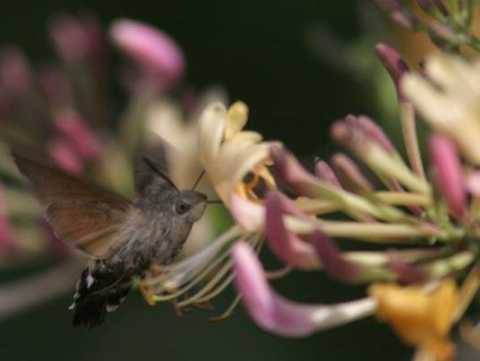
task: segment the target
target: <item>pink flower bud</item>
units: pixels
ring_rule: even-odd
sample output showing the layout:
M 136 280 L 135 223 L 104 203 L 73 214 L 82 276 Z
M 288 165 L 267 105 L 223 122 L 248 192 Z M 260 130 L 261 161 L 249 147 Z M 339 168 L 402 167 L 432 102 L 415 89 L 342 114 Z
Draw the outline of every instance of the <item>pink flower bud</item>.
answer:
M 32 75 L 30 67 L 23 53 L 18 49 L 13 47 L 11 48 L 3 49 L 0 54 L 0 84 L 7 94 L 11 96 L 22 96 L 32 88 Z
M 391 270 L 396 273 L 398 282 L 404 284 L 408 284 L 420 282 L 424 281 L 425 275 L 419 268 L 404 261 L 392 252 L 390 255 L 390 259 L 388 264 Z
M 361 171 L 358 166 L 351 158 L 346 155 L 341 153 L 336 153 L 332 158 L 331 162 L 341 181 L 346 190 L 359 194 L 372 192 L 373 188 L 371 184 Z
M 180 79 L 184 72 L 185 64 L 183 54 L 173 39 L 163 32 L 145 24 L 131 20 L 123 19 L 115 21 L 111 27 L 110 32 L 113 42 L 142 69 L 144 73 L 154 76 L 163 83 L 171 85 Z
M 65 108 L 70 106 L 72 96 L 70 86 L 65 75 L 58 67 L 51 66 L 41 68 L 38 74 L 38 82 L 41 90 L 46 97 L 49 104 L 53 109 Z
M 464 215 L 466 208 L 466 187 L 462 168 L 455 144 L 448 138 L 442 135 L 436 134 L 429 138 L 429 150 L 431 165 L 434 172 L 434 179 L 438 189 L 445 200 L 450 210 L 455 216 L 460 218 Z
M 268 194 L 265 203 L 265 231 L 268 242 L 271 249 L 274 254 L 289 265 L 299 267 L 305 269 L 318 268 L 320 264 L 314 249 L 311 245 L 303 241 L 293 234 L 289 232 L 284 223 L 283 216 L 287 214 L 287 210 L 295 206 L 284 196 L 277 192 L 272 192 Z M 297 209 L 296 213 L 301 213 Z
M 49 26 L 49 32 L 58 55 L 66 64 L 73 64 L 85 62 L 88 56 L 89 50 L 89 36 L 80 20 L 72 16 L 66 15 L 61 15 L 51 19 Z
M 347 115 L 344 119 L 336 121 L 331 128 L 331 135 L 333 139 L 347 147 L 355 150 L 361 152 L 364 148 L 368 146 L 368 142 L 374 142 L 383 147 L 386 151 L 391 152 L 395 151 L 393 144 L 380 127 L 367 116 L 361 116 Z
M 324 161 L 320 160 L 316 162 L 315 167 L 315 175 L 320 179 L 335 186 L 340 188 L 342 187 L 335 173 L 328 163 Z
M 408 66 L 397 51 L 393 48 L 383 43 L 376 44 L 376 51 L 377 55 L 380 59 L 394 82 L 399 99 L 404 100 L 405 97 L 401 89 L 400 82 L 403 75 L 409 71 Z
M 273 144 L 270 148 L 270 154 L 274 163 L 275 170 L 278 174 L 280 179 L 285 182 L 295 190 L 298 194 L 305 195 L 316 193 L 317 184 L 320 183 L 318 179 L 308 172 L 303 167 L 294 156 L 294 155 L 279 144 Z
M 354 281 L 359 273 L 358 267 L 357 267 L 352 263 L 346 260 L 336 246 L 333 240 L 332 240 L 325 234 L 319 230 L 315 230 L 309 239 L 310 243 L 314 246 L 317 255 L 327 273 L 329 273 L 334 278 L 345 281 Z

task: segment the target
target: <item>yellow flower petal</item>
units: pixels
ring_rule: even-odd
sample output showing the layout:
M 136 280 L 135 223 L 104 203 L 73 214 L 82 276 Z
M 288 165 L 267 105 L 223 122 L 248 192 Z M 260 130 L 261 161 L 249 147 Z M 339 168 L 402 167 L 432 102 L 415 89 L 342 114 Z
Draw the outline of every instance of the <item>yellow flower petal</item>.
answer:
M 226 110 L 223 104 L 216 102 L 206 107 L 200 118 L 200 134 L 199 139 L 200 157 L 202 162 L 206 168 L 216 158 L 223 140 L 225 126 L 226 124 Z
M 378 301 L 378 316 L 393 327 L 399 336 L 407 343 L 425 350 L 435 355 L 436 360 L 448 360 L 453 353 L 453 347 L 448 338 L 448 334 L 452 325 L 459 297 L 456 285 L 453 280 L 445 280 L 433 291 L 428 293 L 423 288 L 414 286 L 404 287 L 393 284 L 376 284 L 370 287 L 369 294 Z
M 225 139 L 228 140 L 241 130 L 245 125 L 247 121 L 248 117 L 248 108 L 246 104 L 240 101 L 236 101 L 238 102 L 233 103 L 228 110 L 227 117 L 227 122 L 225 130 Z

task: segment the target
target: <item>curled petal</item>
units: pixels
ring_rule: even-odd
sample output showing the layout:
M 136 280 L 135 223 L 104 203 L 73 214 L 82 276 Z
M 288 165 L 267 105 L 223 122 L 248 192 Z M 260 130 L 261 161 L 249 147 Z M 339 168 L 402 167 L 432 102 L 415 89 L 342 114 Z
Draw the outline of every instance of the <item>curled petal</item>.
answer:
M 290 301 L 276 294 L 269 286 L 260 263 L 252 249 L 246 243 L 237 243 L 233 248 L 232 253 L 236 275 L 235 284 L 242 297 L 247 310 L 258 326 L 269 332 L 286 337 L 302 337 L 317 331 L 337 326 L 371 315 L 376 310 L 376 302 L 369 298 L 332 305 L 307 305 Z
M 264 207 L 257 203 L 255 203 L 237 195 L 235 193 L 231 195 L 230 206 L 230 211 L 236 222 L 245 230 L 251 232 L 259 231 L 263 228 L 264 214 Z
M 432 135 L 429 140 L 429 151 L 432 165 L 435 172 L 435 178 L 438 188 L 448 205 L 450 210 L 455 216 L 460 217 L 464 214 L 466 207 L 466 190 L 462 167 L 459 159 L 455 145 L 447 137 L 440 135 Z
M 225 131 L 225 138 L 229 139 L 241 130 L 245 125 L 247 121 L 248 117 L 248 108 L 246 104 L 240 101 L 233 103 L 228 110 L 227 119 L 227 123 Z
M 226 120 L 226 114 L 227 112 L 225 106 L 219 102 L 214 102 L 207 106 L 203 111 L 200 117 L 200 124 L 199 147 L 201 151 L 200 157 L 205 167 L 209 166 L 215 159 L 218 155 L 221 143 L 223 139 Z
M 321 265 L 313 247 L 300 239 L 288 230 L 284 222 L 283 217 L 287 208 L 293 206 L 287 199 L 277 192 L 269 193 L 265 202 L 265 227 L 266 237 L 269 242 L 269 246 L 276 255 L 278 257 L 290 265 L 299 267 L 305 269 L 319 268 Z
M 331 276 L 340 280 L 349 281 L 353 281 L 359 274 L 359 268 L 344 258 L 334 243 L 329 237 L 319 230 L 315 230 L 310 238 L 310 243 L 314 246 L 316 253 L 324 268 Z
M 182 52 L 173 39 L 163 32 L 140 22 L 126 19 L 122 19 L 114 22 L 111 27 L 110 34 L 115 44 L 148 73 L 155 73 L 161 75 L 168 82 L 172 83 L 179 79 L 183 74 L 185 66 L 185 62 Z
M 408 66 L 397 51 L 393 48 L 383 43 L 378 43 L 375 48 L 378 56 L 394 82 L 396 88 L 397 94 L 400 99 L 404 98 L 404 95 L 401 89 L 400 84 L 400 80 L 405 73 L 409 71 Z

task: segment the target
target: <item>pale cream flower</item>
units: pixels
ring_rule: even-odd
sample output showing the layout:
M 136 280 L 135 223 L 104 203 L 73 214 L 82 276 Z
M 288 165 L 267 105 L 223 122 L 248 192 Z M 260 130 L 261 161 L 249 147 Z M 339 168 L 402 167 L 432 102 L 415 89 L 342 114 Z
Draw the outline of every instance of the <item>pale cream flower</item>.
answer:
M 468 160 L 476 164 L 480 163 L 480 103 L 480 59 L 470 63 L 460 58 L 442 52 L 433 56 L 426 62 L 425 69 L 426 78 L 416 73 L 407 74 L 402 81 L 402 87 L 406 95 L 413 103 L 434 130 L 447 136 L 456 142 L 462 153 Z

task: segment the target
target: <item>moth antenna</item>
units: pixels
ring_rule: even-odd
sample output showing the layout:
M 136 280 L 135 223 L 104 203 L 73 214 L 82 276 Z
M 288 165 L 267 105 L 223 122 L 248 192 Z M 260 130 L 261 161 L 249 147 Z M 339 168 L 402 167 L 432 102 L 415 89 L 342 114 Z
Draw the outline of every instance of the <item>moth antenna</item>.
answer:
M 193 185 L 192 190 L 195 190 L 196 186 L 197 187 L 205 173 L 205 170 L 203 170 L 197 178 Z
M 171 179 L 164 173 L 159 169 L 156 166 L 148 157 L 143 157 L 143 159 L 148 166 L 158 175 L 168 183 L 175 189 L 178 191 L 178 189 Z

